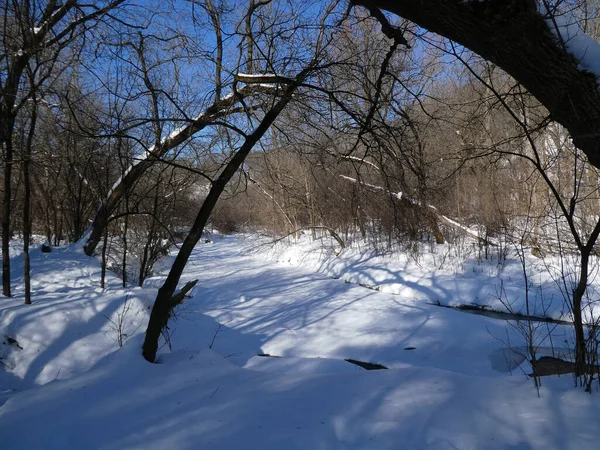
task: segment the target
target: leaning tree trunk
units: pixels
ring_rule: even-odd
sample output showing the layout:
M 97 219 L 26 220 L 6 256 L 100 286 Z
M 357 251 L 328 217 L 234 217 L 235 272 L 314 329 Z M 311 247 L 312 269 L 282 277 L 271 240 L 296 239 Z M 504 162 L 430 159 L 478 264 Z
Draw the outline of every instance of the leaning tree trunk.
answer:
M 186 264 L 192 251 L 202 235 L 205 226 L 214 208 L 226 185 L 240 167 L 249 153 L 290 101 L 295 90 L 308 73 L 308 68 L 298 77 L 298 81 L 291 84 L 285 89 L 281 98 L 265 115 L 263 119 L 254 132 L 246 137 L 244 142 L 219 176 L 213 183 L 208 195 L 204 201 L 192 227 L 181 247 L 165 282 L 159 290 L 153 306 L 142 349 L 144 358 L 151 363 L 155 361 L 159 338 L 162 330 L 166 325 L 171 312 L 178 302 L 174 300 L 174 293 Z

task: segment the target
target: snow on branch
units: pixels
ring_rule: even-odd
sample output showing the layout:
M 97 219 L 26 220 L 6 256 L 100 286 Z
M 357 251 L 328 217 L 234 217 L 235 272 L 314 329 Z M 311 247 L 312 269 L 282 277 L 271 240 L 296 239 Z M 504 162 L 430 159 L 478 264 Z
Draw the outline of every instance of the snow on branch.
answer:
M 395 193 L 388 190 L 384 187 L 362 182 L 354 178 L 347 176 L 343 175 L 339 175 L 339 177 L 349 182 L 356 183 L 364 187 L 368 188 L 372 190 L 385 192 L 391 196 L 396 198 L 399 200 L 403 199 L 417 206 L 421 206 L 419 201 L 404 196 L 402 192 Z
M 251 74 L 239 73 L 235 75 L 236 82 L 237 81 L 249 84 L 265 83 L 270 84 L 288 84 L 293 82 L 293 80 L 287 77 L 280 75 L 267 73 L 261 74 Z
M 350 155 L 342 155 L 341 158 L 347 160 L 357 162 L 357 163 L 369 165 L 379 172 L 380 170 L 379 166 L 378 165 L 363 158 Z
M 494 239 L 480 237 L 478 233 L 471 230 L 467 227 L 452 219 L 451 219 L 444 215 L 440 214 L 438 210 L 435 206 L 426 204 L 425 206 L 438 220 L 446 225 L 458 230 L 468 236 L 494 246 L 498 245 Z M 338 175 L 343 179 L 350 182 L 355 183 L 374 191 L 384 192 L 392 197 L 402 201 L 407 202 L 415 206 L 423 208 L 423 204 L 419 201 L 411 198 L 405 195 L 401 192 L 394 192 L 390 191 L 384 187 L 362 182 L 354 178 L 343 175 Z
M 550 6 L 549 2 L 545 0 L 538 1 L 538 11 L 546 18 L 546 22 L 548 26 L 553 33 L 564 46 L 568 53 L 572 55 L 579 63 L 580 69 L 593 73 L 599 81 L 600 79 L 600 44 L 585 33 L 574 16 L 560 11 L 555 7 Z
M 133 169 L 142 163 L 151 164 L 153 159 L 158 159 L 162 157 L 169 151 L 182 143 L 196 133 L 220 118 L 225 117 L 230 114 L 238 111 L 230 109 L 244 98 L 256 93 L 272 93 L 276 91 L 277 86 L 261 84 L 248 84 L 233 92 L 224 96 L 207 108 L 186 124 L 171 131 L 167 136 L 163 137 L 158 145 L 154 145 L 143 152 L 143 154 L 139 155 L 115 182 L 109 191 L 106 197 L 107 201 L 110 199 L 114 192 L 122 186 L 124 178 L 129 176 Z M 103 203 L 100 208 L 105 204 Z

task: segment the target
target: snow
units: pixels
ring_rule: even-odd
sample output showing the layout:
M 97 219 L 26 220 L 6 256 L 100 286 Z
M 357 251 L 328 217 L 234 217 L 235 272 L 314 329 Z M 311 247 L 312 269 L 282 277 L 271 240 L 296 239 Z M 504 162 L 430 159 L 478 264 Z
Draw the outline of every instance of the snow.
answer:
M 237 76 L 241 78 L 254 79 L 276 78 L 280 77 L 277 74 L 273 73 L 258 73 L 252 74 L 242 73 L 238 73 Z
M 339 175 L 339 177 L 349 182 L 361 184 L 361 185 L 373 190 L 386 192 L 395 197 L 402 200 L 403 194 L 402 192 L 393 193 L 395 192 L 389 192 L 383 187 L 367 183 L 362 182 L 354 178 L 347 176 L 343 175 Z M 420 205 L 420 203 L 415 201 L 411 199 L 408 199 L 411 203 Z
M 552 31 L 566 47 L 570 54 L 574 56 L 579 63 L 581 69 L 585 70 L 590 72 L 600 79 L 600 44 L 585 33 L 575 18 L 559 11 L 549 10 L 547 6 L 541 0 L 538 4 L 538 8 L 541 14 L 545 16 L 552 16 L 546 18 L 546 22 Z
M 126 332 L 143 324 L 147 318 L 147 302 L 153 298 L 141 289 L 128 290 L 120 288 L 120 281 L 109 274 L 107 282 L 109 289 L 100 289 L 100 268 L 74 246 L 61 249 L 55 247 L 51 253 L 42 253 L 39 248 L 32 248 L 30 255 L 32 267 L 32 306 L 23 305 L 22 274 L 23 267 L 21 257 L 15 257 L 12 266 L 12 275 L 19 275 L 15 280 L 14 298 L 3 300 L 0 310 L 0 340 L 6 336 L 16 339 L 21 349 L 0 344 L 0 359 L 8 372 L 0 371 L 0 392 L 8 393 L 59 379 L 65 379 L 89 369 L 99 360 L 116 349 L 116 335 L 107 319 L 114 319 L 125 301 L 129 301 L 131 310 L 124 326 Z
M 194 297 L 183 304 L 170 324 L 171 344 L 159 350 L 159 364 L 152 365 L 143 360 L 139 350 L 148 313 L 147 306 L 167 273 L 151 278 L 145 288 L 123 289 L 112 275 L 105 290 L 98 288 L 99 265 L 72 246 L 33 255 L 34 305 L 22 305 L 22 291 L 0 305 L 0 332 L 16 339 L 23 350 L 4 344 L 1 359 L 12 367 L 0 373 L 1 390 L 14 389 L 0 409 L 2 449 L 118 448 L 313 449 L 499 449 L 512 448 L 595 449 L 600 435 L 597 423 L 600 405 L 597 397 L 574 387 L 570 376 L 544 378 L 539 399 L 522 358 L 523 341 L 511 322 L 469 314 L 428 304 L 444 293 L 445 300 L 482 291 L 490 278 L 485 272 L 473 273 L 469 264 L 444 279 L 441 271 L 422 269 L 417 280 L 417 268 L 396 255 L 400 266 L 391 258 L 370 256 L 352 245 L 335 258 L 333 249 L 304 240 L 292 245 L 265 246 L 258 236 L 214 236 L 211 243 L 197 245 L 180 284 L 198 278 Z M 409 291 L 397 295 L 356 285 L 352 273 L 396 280 Z M 125 347 L 118 348 L 108 318 L 115 321 L 127 300 L 132 306 Z M 554 347 L 572 339 L 570 328 L 559 325 L 552 332 Z M 382 364 L 390 370 L 368 371 L 343 361 L 348 358 Z M 550 339 L 540 340 L 541 353 L 552 353 Z M 346 261 L 338 267 L 332 261 Z
M 402 370 L 326 375 L 279 375 L 242 369 L 206 349 L 162 365 L 150 366 L 141 359 L 137 340 L 132 342 L 110 361 L 80 377 L 28 392 L 4 406 L 0 431 L 11 449 L 49 448 L 169 448 L 264 449 L 393 449 L 402 448 L 416 449 L 595 448 L 597 405 L 589 395 L 573 390 L 562 392 L 543 387 L 539 400 L 528 383 L 516 378 L 497 381 L 462 376 L 449 372 L 408 368 Z
M 274 89 L 274 90 L 278 88 L 278 86 L 277 84 L 269 83 L 257 83 L 256 86 L 267 89 Z
M 378 171 L 380 170 L 376 163 L 375 164 L 367 160 L 363 157 L 358 157 L 350 155 L 343 155 L 343 159 L 349 160 L 351 161 L 355 161 L 362 164 L 366 164 L 374 168 Z
M 354 243 L 341 252 L 332 240 L 330 248 L 324 247 L 321 241 L 311 242 L 307 234 L 295 242 L 282 242 L 269 247 L 268 258 L 294 266 L 312 267 L 326 276 L 391 294 L 403 301 L 416 301 L 450 306 L 471 305 L 481 305 L 497 311 L 526 314 L 526 301 L 521 262 L 509 247 L 506 251 L 512 256 L 502 263 L 498 262 L 498 252 L 505 252 L 499 247 L 489 247 L 490 259 L 486 260 L 474 240 L 467 238 L 464 243 L 439 245 L 419 244 L 409 252 L 382 256 L 360 244 Z M 561 263 L 558 258 L 547 258 L 543 260 L 527 255 L 526 264 L 530 283 L 529 288 L 531 314 L 566 320 L 570 319 L 560 287 L 558 275 Z M 590 293 L 600 290 L 600 281 L 591 276 Z M 597 270 L 598 260 L 591 265 Z
M 42 32 L 44 28 L 48 26 L 48 24 L 53 22 L 58 14 L 64 14 L 64 7 L 57 7 L 52 13 L 48 19 L 41 23 L 37 27 L 33 27 L 33 30 L 36 35 Z

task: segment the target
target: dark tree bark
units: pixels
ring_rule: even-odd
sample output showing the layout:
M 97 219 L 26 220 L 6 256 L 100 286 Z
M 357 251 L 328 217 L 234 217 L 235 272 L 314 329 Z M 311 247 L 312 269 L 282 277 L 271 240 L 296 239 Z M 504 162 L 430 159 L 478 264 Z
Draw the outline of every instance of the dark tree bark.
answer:
M 586 340 L 583 322 L 582 307 L 583 300 L 588 286 L 589 260 L 594 250 L 594 246 L 600 234 L 600 220 L 598 220 L 585 245 L 578 245 L 580 254 L 580 262 L 579 279 L 573 293 L 573 318 L 575 333 L 575 354 L 576 358 L 575 365 L 575 372 L 576 376 L 580 376 L 585 373 L 587 365 L 588 353 L 586 350 Z M 592 361 L 588 361 L 594 363 L 596 357 L 594 356 Z
M 217 102 L 221 99 L 222 85 L 223 55 L 223 32 L 221 24 L 221 10 L 217 8 L 212 0 L 206 0 L 204 5 L 210 17 L 215 34 L 216 44 L 215 75 L 215 94 Z
M 2 274 L 3 296 L 11 297 L 10 251 L 9 246 L 11 235 L 10 227 L 11 207 L 11 200 L 12 192 L 11 188 L 12 180 L 13 151 L 12 138 L 12 133 L 14 126 L 14 118 L 9 113 L 0 118 L 0 143 L 2 141 L 4 165 L 4 186 L 2 216 Z
M 566 49 L 553 33 L 545 19 L 536 9 L 536 2 L 532 0 L 494 0 L 474 1 L 450 0 L 354 0 L 353 4 L 383 9 L 407 19 L 428 30 L 451 39 L 496 64 L 517 80 L 548 109 L 553 119 L 569 130 L 575 145 L 587 155 L 592 165 L 600 168 L 600 90 L 595 76 L 579 67 L 578 62 Z
M 104 234 L 103 241 L 103 245 L 101 255 L 101 288 L 103 289 L 105 288 L 106 270 L 106 264 L 107 260 L 106 260 L 108 241 L 108 228 L 106 228 Z
M 16 107 L 19 85 L 24 71 L 31 56 L 28 46 L 30 40 L 28 36 L 24 36 L 24 48 L 19 55 L 11 60 L 12 64 L 8 69 L 4 84 L 0 88 L 0 144 L 2 148 L 4 164 L 4 186 L 2 216 L 2 269 L 3 295 L 11 297 L 11 287 L 9 243 L 11 237 L 10 224 L 11 211 L 13 150 L 13 134 L 17 112 Z M 28 13 L 25 7 L 22 13 Z
M 128 243 L 128 236 L 127 236 L 129 229 L 129 198 L 130 197 L 126 196 L 125 201 L 125 212 L 123 232 L 123 244 L 122 267 L 122 284 L 123 288 L 127 288 L 127 265 Z
M 30 266 L 30 257 L 29 252 L 32 229 L 31 208 L 31 186 L 30 167 L 31 163 L 33 139 L 37 122 L 37 104 L 34 98 L 31 117 L 30 127 L 23 159 L 23 172 L 24 192 L 23 215 L 23 245 L 24 267 L 24 280 L 25 294 L 24 304 L 31 304 L 31 289 Z

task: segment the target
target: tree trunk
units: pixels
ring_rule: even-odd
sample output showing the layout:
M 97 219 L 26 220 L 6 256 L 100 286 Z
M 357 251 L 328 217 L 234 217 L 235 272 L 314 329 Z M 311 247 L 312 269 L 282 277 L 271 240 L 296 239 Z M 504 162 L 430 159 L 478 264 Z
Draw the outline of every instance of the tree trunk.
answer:
M 28 52 L 25 51 L 15 57 L 3 78 L 6 82 L 0 88 L 0 144 L 3 148 L 4 168 L 4 189 L 2 223 L 2 271 L 3 295 L 11 297 L 11 282 L 9 244 L 11 236 L 10 225 L 11 212 L 13 149 L 13 135 L 16 113 L 14 109 L 20 81 L 29 58 Z
M 128 236 L 127 236 L 129 229 L 129 200 L 126 196 L 125 203 L 126 213 L 124 219 L 123 242 L 122 270 L 122 287 L 125 288 L 127 287 L 127 263 L 128 241 Z
M 171 300 L 186 264 L 192 251 L 202 235 L 205 226 L 219 198 L 227 184 L 239 168 L 249 153 L 266 132 L 291 99 L 293 93 L 307 74 L 308 68 L 298 77 L 298 81 L 288 86 L 284 91 L 280 99 L 265 115 L 263 119 L 254 132 L 246 137 L 242 145 L 213 184 L 201 208 L 189 233 L 185 239 L 170 270 L 167 278 L 157 294 L 148 325 L 142 349 L 143 357 L 150 362 L 155 361 L 159 338 L 162 330 L 167 323 L 173 305 Z
M 24 280 L 25 295 L 24 304 L 31 304 L 31 291 L 30 268 L 30 257 L 29 252 L 31 232 L 31 184 L 30 169 L 32 150 L 33 139 L 37 121 L 37 105 L 34 100 L 29 133 L 25 149 L 25 153 L 23 163 L 24 191 L 23 218 L 23 232 Z
M 585 337 L 582 313 L 582 303 L 583 297 L 587 288 L 588 278 L 588 271 L 590 251 L 586 248 L 581 251 L 581 260 L 580 275 L 578 283 L 573 292 L 573 317 L 575 333 L 575 373 L 576 377 L 582 376 L 585 372 L 586 368 L 586 341 Z
M 14 118 L 9 116 L 0 118 L 0 140 L 3 144 L 4 155 L 4 186 L 2 216 L 2 276 L 3 296 L 11 297 L 11 287 L 10 256 L 9 245 L 11 237 L 10 225 L 11 209 L 11 200 L 12 192 L 11 188 L 12 180 L 13 151 L 12 138 L 12 132 L 14 125 Z
M 108 230 L 109 229 L 105 228 L 103 241 L 103 245 L 101 255 L 102 260 L 101 263 L 101 288 L 103 289 L 105 288 L 106 270 L 106 257 L 108 241 Z

